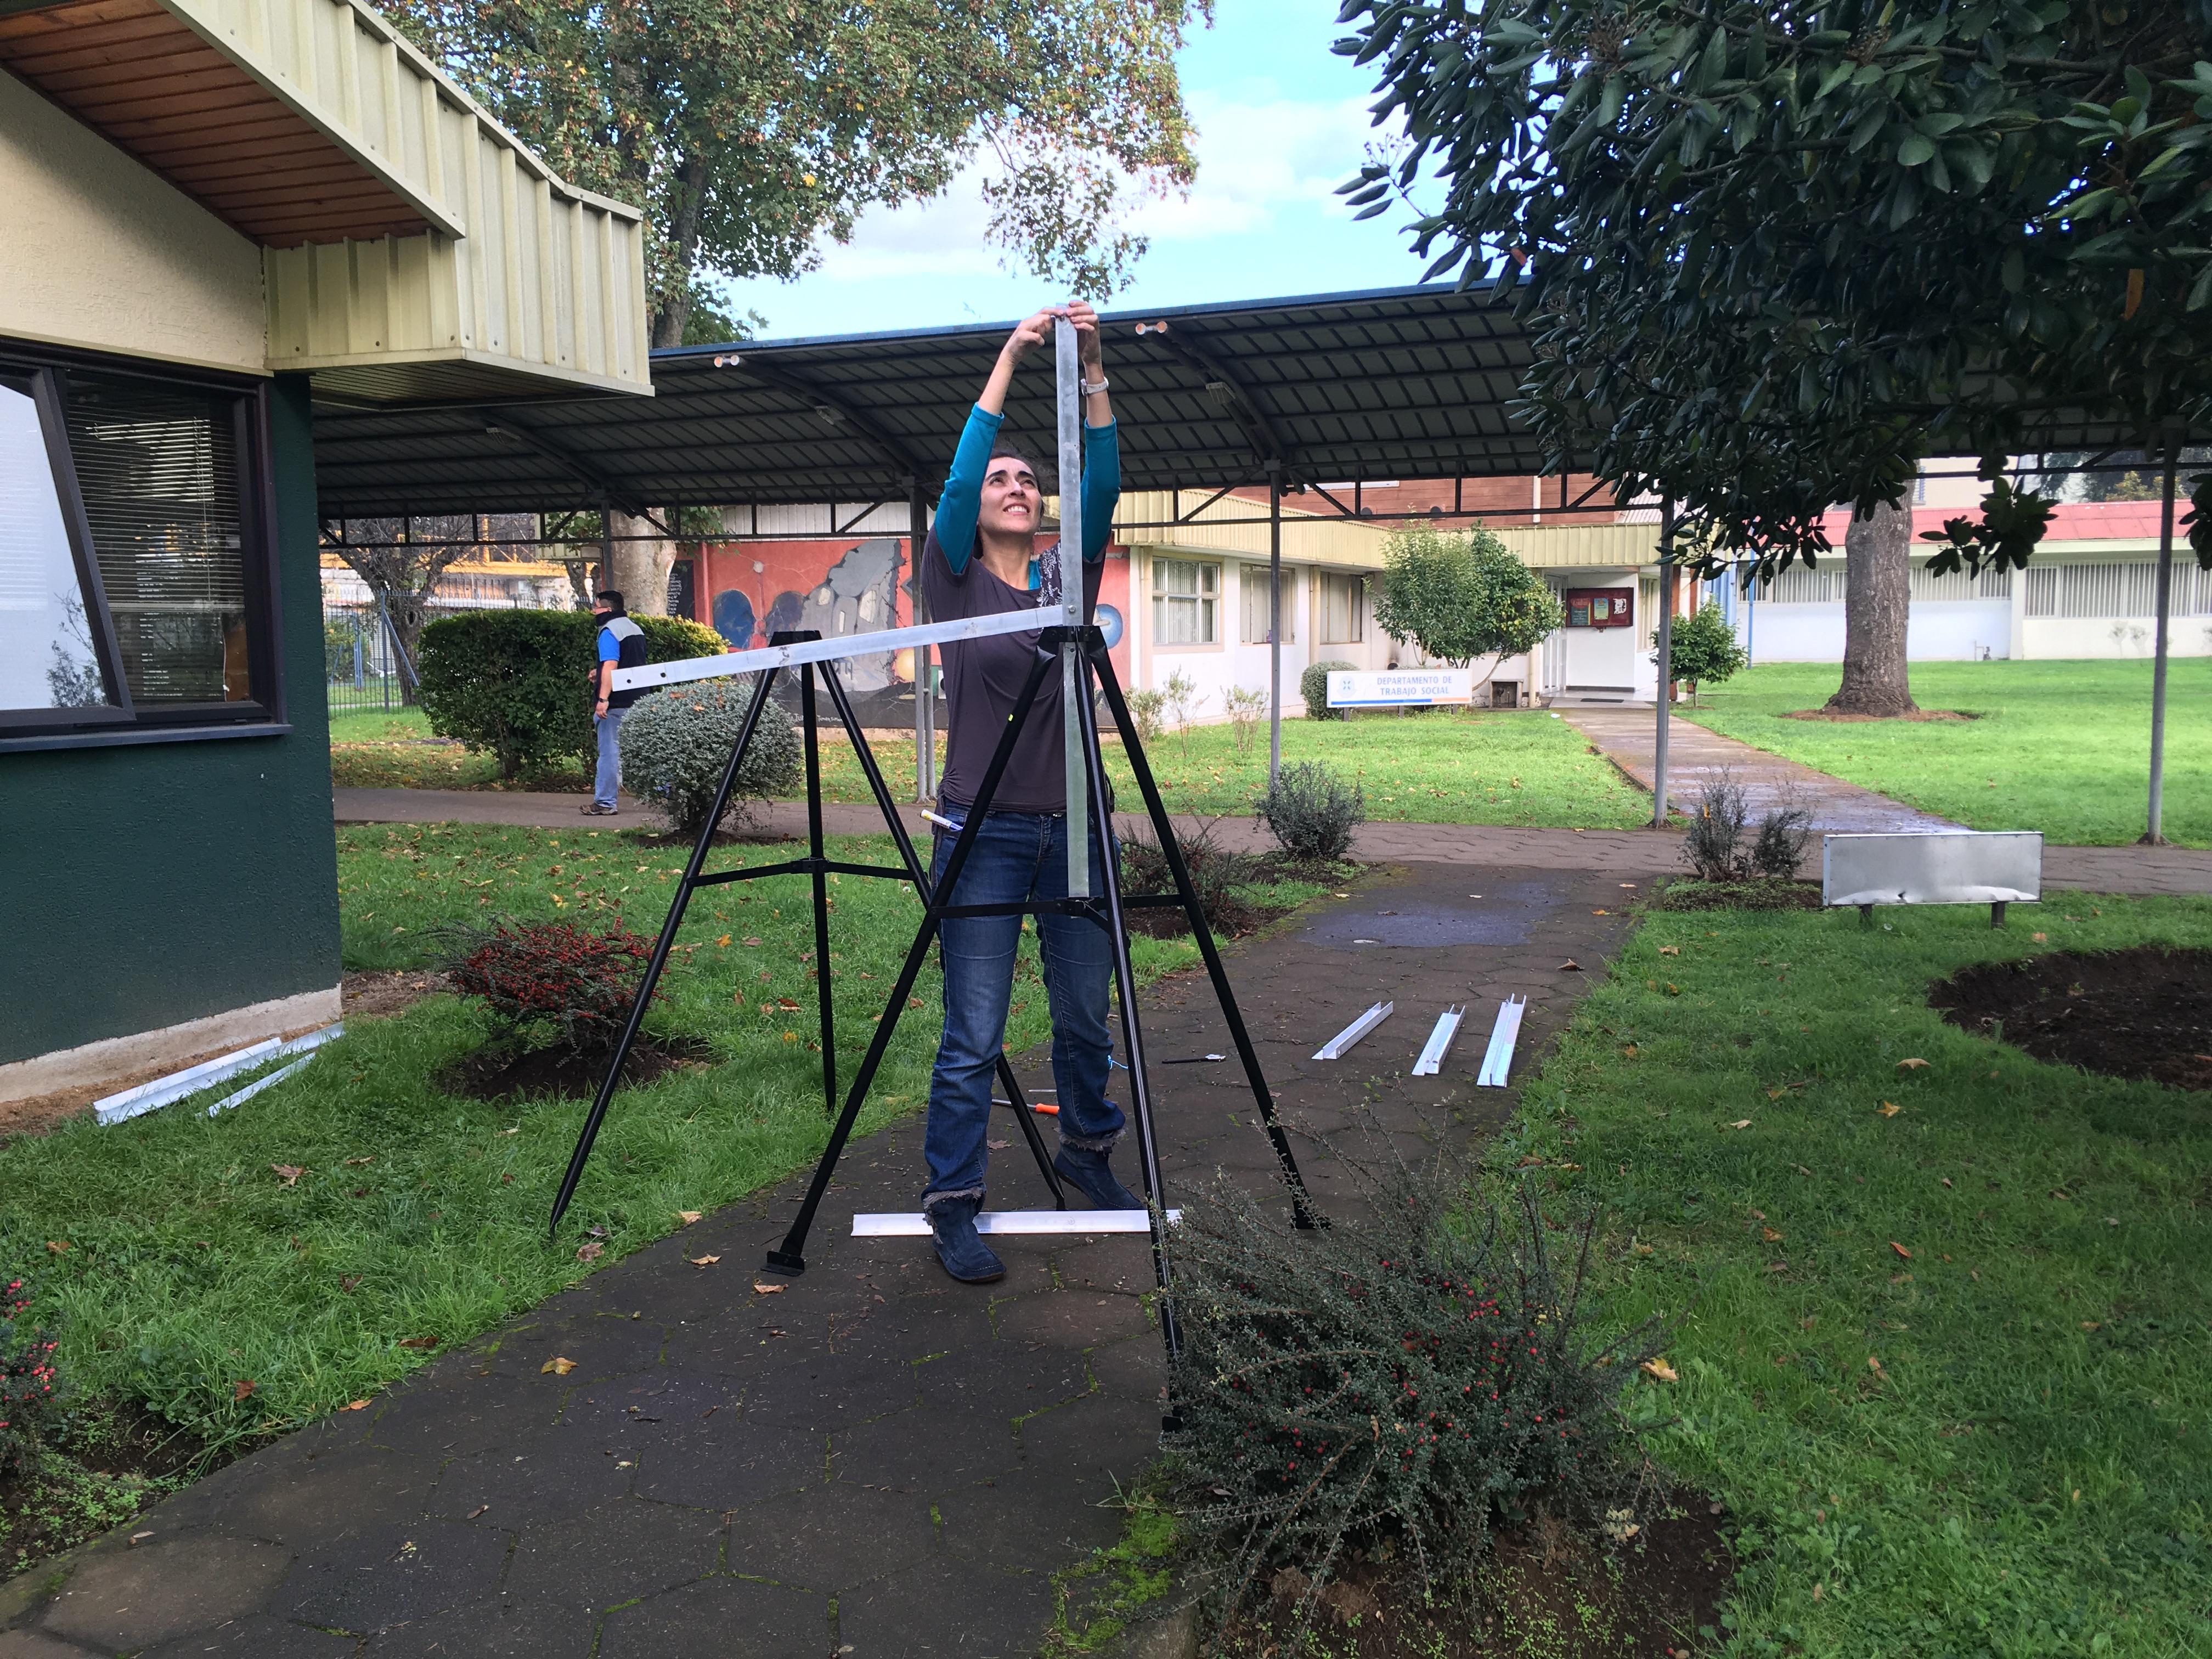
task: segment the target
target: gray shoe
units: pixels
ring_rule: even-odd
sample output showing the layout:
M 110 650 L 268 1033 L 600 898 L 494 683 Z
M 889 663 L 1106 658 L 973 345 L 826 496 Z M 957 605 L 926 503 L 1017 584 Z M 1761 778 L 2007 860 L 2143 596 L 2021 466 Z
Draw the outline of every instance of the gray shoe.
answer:
M 587 816 L 614 816 L 618 814 L 617 807 L 605 805 L 594 801 L 578 809 L 581 813 Z

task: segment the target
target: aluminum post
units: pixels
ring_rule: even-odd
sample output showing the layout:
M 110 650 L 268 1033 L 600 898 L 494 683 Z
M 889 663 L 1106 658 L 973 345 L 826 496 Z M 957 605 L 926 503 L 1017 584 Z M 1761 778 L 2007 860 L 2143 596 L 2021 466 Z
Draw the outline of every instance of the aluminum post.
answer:
M 1269 548 L 1270 744 L 1269 783 L 1271 792 L 1279 781 L 1281 765 L 1282 651 L 1281 535 L 1282 467 L 1279 459 L 1268 462 L 1270 497 Z
M 1657 708 L 1654 768 L 1654 828 L 1665 828 L 1668 811 L 1668 781 L 1670 709 L 1671 639 L 1674 595 L 1674 509 L 1670 497 L 1662 502 L 1660 540 L 1660 614 L 1656 635 Z
M 1064 316 L 1054 324 L 1058 428 L 1058 474 L 1060 532 L 1058 550 L 1064 625 L 1073 632 L 1085 624 L 1082 493 L 1082 373 L 1077 331 Z M 1079 646 L 1071 639 L 1060 650 L 1067 847 L 1067 894 L 1077 898 L 1090 896 L 1089 816 L 1084 781 L 1084 744 L 1075 700 L 1084 693 L 1085 683 L 1079 670 Z
M 2168 438 L 2163 479 L 2160 543 L 2156 579 L 2154 653 L 2146 833 L 2141 839 L 2146 844 L 2162 844 L 2163 754 L 2166 699 L 2176 483 L 2179 445 L 2178 434 Z

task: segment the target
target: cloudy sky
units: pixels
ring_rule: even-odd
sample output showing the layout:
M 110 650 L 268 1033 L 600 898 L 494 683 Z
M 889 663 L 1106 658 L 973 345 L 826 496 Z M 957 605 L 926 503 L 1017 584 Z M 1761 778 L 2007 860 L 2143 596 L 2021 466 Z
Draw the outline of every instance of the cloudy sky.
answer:
M 1371 139 L 1370 76 L 1330 52 L 1336 0 L 1217 0 L 1217 22 L 1188 43 L 1180 63 L 1185 93 L 1197 126 L 1198 179 L 1188 199 L 1146 204 L 1135 224 L 1152 241 L 1132 289 L 1113 300 L 1116 308 L 1391 286 L 1419 281 L 1424 263 L 1407 252 L 1399 210 L 1356 224 L 1332 191 L 1357 169 Z M 1006 319 L 1059 296 L 1024 274 L 1010 274 L 981 235 L 987 217 L 972 181 L 928 204 L 864 216 L 850 245 L 826 248 L 820 268 L 790 283 L 760 279 L 732 285 L 732 309 L 761 313 L 769 338 Z

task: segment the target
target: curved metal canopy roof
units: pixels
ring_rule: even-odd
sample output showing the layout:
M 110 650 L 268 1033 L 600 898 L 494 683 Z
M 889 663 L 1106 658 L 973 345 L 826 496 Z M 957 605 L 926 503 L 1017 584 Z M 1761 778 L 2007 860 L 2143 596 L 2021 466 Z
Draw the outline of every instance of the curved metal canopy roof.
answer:
M 506 511 L 894 501 L 936 492 L 971 403 L 1012 324 L 1006 323 L 665 349 L 652 356 L 653 396 L 374 410 L 319 404 L 315 421 L 319 495 L 325 518 Z M 1291 483 L 1535 475 L 1547 471 L 1542 447 L 1510 412 L 1533 349 L 1520 324 L 1491 287 L 1437 285 L 1103 314 L 1126 490 L 1212 489 L 1262 478 L 1273 461 Z M 1049 461 L 1054 451 L 1054 384 L 1048 354 L 1039 353 L 1015 380 L 1007 423 Z M 2035 410 L 2022 448 L 2098 450 L 2141 441 L 2116 425 L 2063 410 Z
M 600 398 L 386 411 L 318 405 L 315 429 L 319 493 L 325 517 L 574 508 L 897 501 L 917 486 L 933 495 L 969 408 L 1012 323 L 665 349 L 653 356 L 653 400 Z M 1488 290 L 1435 286 L 1104 314 L 1106 362 L 1119 428 L 1125 489 L 1217 488 L 1282 464 L 1287 482 L 1523 475 L 1543 471 L 1541 447 L 1507 412 L 1531 353 L 1520 325 Z M 1052 456 L 1054 388 L 1048 353 L 1025 363 L 1009 400 L 1008 428 Z

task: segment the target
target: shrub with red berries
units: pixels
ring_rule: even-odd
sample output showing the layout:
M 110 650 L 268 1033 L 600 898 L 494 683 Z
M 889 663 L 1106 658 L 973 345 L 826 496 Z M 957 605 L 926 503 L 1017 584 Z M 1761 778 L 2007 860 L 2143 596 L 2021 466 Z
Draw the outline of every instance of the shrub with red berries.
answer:
M 33 1294 L 28 1280 L 18 1277 L 0 1284 L 0 1474 L 11 1472 L 27 1462 L 36 1451 L 35 1425 L 57 1393 L 58 1378 L 53 1359 L 58 1340 L 46 1331 L 29 1323 L 27 1316 Z
M 554 1033 L 572 1049 L 585 1052 L 610 1049 L 618 1037 L 651 951 L 648 942 L 618 922 L 599 933 L 566 922 L 501 921 L 488 927 L 446 929 L 441 966 L 456 992 L 480 999 L 505 1037 L 520 1043 Z
M 1540 1502 L 1555 1514 L 1592 1516 L 1623 1485 L 1620 1395 L 1646 1349 L 1640 1336 L 1608 1347 L 1586 1333 L 1580 1305 L 1590 1225 L 1563 1234 L 1577 1246 L 1571 1267 L 1557 1263 L 1533 1190 L 1509 1212 L 1470 1214 L 1459 1171 L 1407 1169 L 1384 1147 L 1382 1174 L 1364 1175 L 1361 1212 L 1304 1232 L 1224 1177 L 1183 1207 L 1173 1278 L 1183 1346 L 1172 1389 L 1180 1429 L 1170 1440 L 1182 1485 L 1182 1515 L 1214 1568 L 1224 1613 L 1249 1604 L 1281 1565 L 1298 1566 L 1318 1589 L 1355 1547 L 1398 1554 L 1439 1595 L 1463 1587 L 1497 1521 Z

